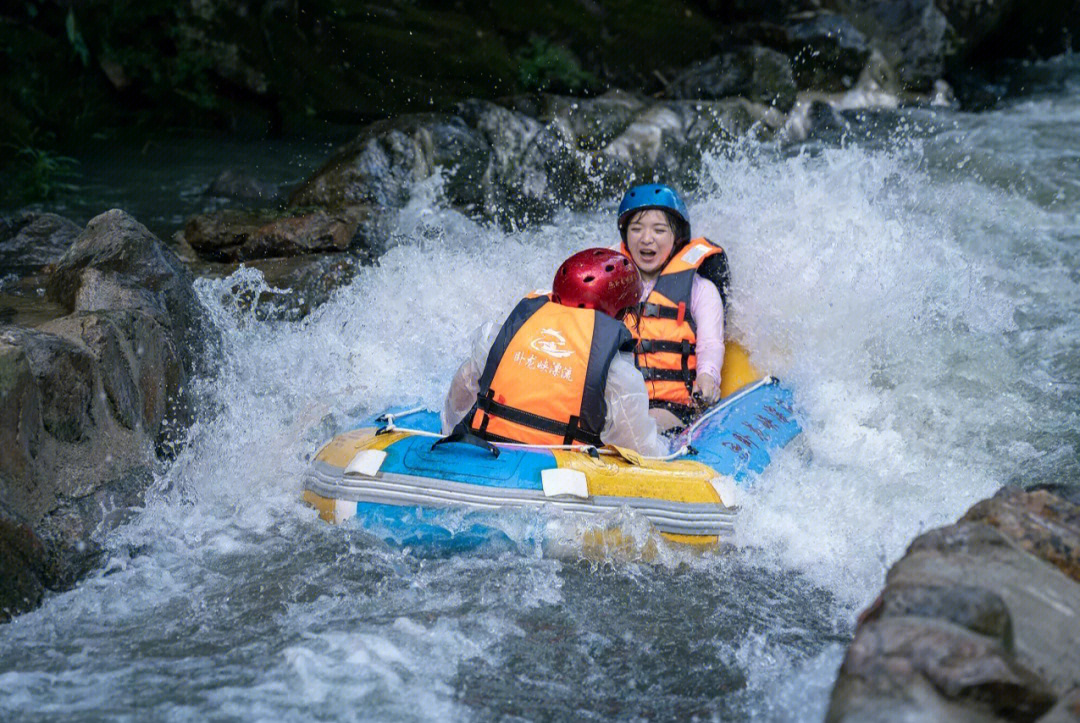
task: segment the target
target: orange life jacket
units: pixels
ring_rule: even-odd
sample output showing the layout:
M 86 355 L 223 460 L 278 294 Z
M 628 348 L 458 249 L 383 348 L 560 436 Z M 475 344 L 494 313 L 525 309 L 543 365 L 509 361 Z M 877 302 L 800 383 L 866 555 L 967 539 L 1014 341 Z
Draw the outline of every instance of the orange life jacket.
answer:
M 704 238 L 697 238 L 690 241 L 668 261 L 658 277 L 654 287 L 640 308 L 640 319 L 636 322 L 630 315 L 624 320 L 637 342 L 634 349 L 635 363 L 642 372 L 650 398 L 650 407 L 666 408 L 686 422 L 698 411 L 691 397 L 696 374 L 696 324 L 689 308 L 694 276 L 709 257 L 725 255 L 721 247 Z M 717 265 L 718 273 L 717 285 L 722 297 L 726 298 L 725 282 L 727 275 L 726 258 L 720 258 Z M 624 242 L 620 251 L 631 256 Z
M 474 434 L 491 441 L 557 445 L 579 443 L 601 446 L 600 434 L 607 416 L 604 394 L 609 366 L 617 352 L 632 350 L 635 341 L 622 323 L 598 311 L 563 306 L 543 296 L 523 299 L 510 314 L 496 338 L 479 381 L 477 401 L 461 424 Z

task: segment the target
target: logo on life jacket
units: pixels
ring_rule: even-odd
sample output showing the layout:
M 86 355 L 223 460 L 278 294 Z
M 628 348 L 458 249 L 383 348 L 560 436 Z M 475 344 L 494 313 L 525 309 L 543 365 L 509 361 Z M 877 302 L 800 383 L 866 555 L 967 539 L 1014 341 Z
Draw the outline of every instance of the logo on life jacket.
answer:
M 539 335 L 531 340 L 529 344 L 530 348 L 554 358 L 560 359 L 568 357 L 574 354 L 574 350 L 566 348 L 567 340 L 561 333 L 554 329 L 548 328 L 544 328 L 539 330 Z

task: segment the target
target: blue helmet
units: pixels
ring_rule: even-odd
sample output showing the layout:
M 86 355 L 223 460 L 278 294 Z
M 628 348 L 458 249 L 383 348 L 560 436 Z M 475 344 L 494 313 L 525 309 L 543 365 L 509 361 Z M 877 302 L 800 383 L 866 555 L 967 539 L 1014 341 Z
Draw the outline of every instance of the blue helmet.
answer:
M 669 186 L 664 184 L 645 184 L 631 187 L 624 196 L 620 205 L 618 215 L 618 226 L 622 231 L 630 214 L 641 210 L 660 209 L 672 212 L 686 223 L 688 236 L 690 226 L 687 208 L 677 192 Z

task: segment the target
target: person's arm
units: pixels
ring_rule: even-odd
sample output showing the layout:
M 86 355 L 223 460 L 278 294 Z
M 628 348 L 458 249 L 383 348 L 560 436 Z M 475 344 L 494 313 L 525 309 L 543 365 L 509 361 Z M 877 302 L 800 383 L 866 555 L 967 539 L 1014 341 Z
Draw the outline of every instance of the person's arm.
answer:
M 719 399 L 721 374 L 724 356 L 724 312 L 723 305 L 719 292 L 713 283 L 698 275 L 694 275 L 691 293 L 691 313 L 697 325 L 696 333 L 697 379 L 694 390 L 700 392 L 706 404 L 713 404 Z
M 451 382 L 440 417 L 443 434 L 449 434 L 453 427 L 462 420 L 475 403 L 479 389 L 479 378 L 487 362 L 487 356 L 502 325 L 491 322 L 487 322 L 475 330 L 470 337 L 470 356 L 458 369 Z
M 641 373 L 634 365 L 630 353 L 621 352 L 613 359 L 609 368 L 604 397 L 607 407 L 607 415 L 600 436 L 604 443 L 628 448 L 648 456 L 662 456 L 668 453 L 668 445 L 658 433 L 656 423 L 649 414 L 649 399 Z

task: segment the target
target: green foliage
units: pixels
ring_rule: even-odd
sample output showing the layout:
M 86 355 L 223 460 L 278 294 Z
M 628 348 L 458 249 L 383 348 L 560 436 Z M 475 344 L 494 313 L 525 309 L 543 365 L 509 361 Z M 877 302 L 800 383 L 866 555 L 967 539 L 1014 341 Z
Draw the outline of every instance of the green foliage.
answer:
M 8 180 L 0 191 L 0 206 L 13 207 L 49 199 L 58 192 L 75 190 L 76 186 L 70 182 L 79 176 L 76 168 L 78 163 L 75 159 L 57 154 L 49 150 L 30 145 L 17 146 L 8 144 L 15 152 L 9 166 L 4 173 Z
M 73 9 L 70 9 L 65 20 L 65 27 L 68 39 L 72 47 L 80 59 L 84 67 L 89 66 L 90 57 L 90 53 L 77 24 Z
M 528 91 L 543 91 L 559 93 L 578 93 L 585 92 L 600 85 L 598 79 L 592 74 L 582 69 L 577 59 L 570 50 L 545 38 L 533 36 L 528 44 L 519 50 L 515 56 L 518 63 L 518 79 L 522 86 Z

